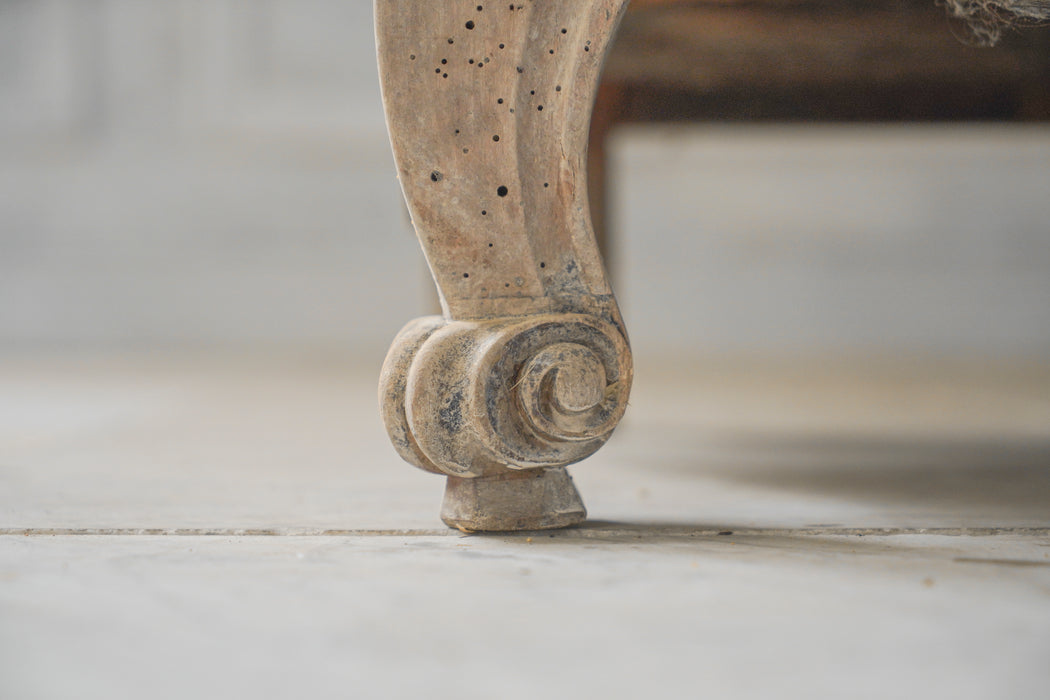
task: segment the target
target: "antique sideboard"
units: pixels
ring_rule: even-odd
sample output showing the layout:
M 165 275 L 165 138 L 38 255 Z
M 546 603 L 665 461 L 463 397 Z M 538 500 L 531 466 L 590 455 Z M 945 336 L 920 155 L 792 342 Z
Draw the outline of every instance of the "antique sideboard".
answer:
M 961 40 L 943 11 L 929 0 L 892 2 L 636 0 L 599 89 L 603 64 L 626 9 L 626 0 L 468 1 L 376 0 L 376 27 L 383 97 L 398 173 L 416 231 L 439 291 L 443 314 L 411 321 L 395 339 L 381 374 L 380 408 L 394 446 L 405 460 L 424 470 L 448 477 L 442 519 L 465 531 L 529 530 L 567 526 L 582 521 L 587 514 L 566 468 L 602 447 L 626 410 L 633 374 L 628 337 L 603 264 L 600 234 L 605 231 L 605 139 L 615 123 L 705 118 L 842 119 L 1048 118 L 1050 107 L 1046 37 L 986 53 Z

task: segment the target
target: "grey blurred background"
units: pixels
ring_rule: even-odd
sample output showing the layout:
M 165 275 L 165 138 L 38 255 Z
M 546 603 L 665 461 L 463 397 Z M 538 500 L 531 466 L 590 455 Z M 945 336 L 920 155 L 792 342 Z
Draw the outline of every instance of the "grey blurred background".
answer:
M 404 211 L 387 143 L 375 66 L 371 3 L 358 0 L 0 0 L 0 349 L 16 351 L 202 348 L 271 349 L 310 348 L 376 360 L 405 321 L 431 310 L 425 268 Z M 960 355 L 1050 359 L 1050 129 L 1042 126 L 710 126 L 621 128 L 611 146 L 614 278 L 636 350 L 641 356 L 671 353 Z

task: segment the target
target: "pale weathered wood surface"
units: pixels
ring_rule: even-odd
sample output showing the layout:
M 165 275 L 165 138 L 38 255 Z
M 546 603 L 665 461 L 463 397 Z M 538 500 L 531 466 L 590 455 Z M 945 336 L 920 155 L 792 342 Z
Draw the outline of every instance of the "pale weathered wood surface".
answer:
M 1050 680 L 1050 513 L 1050 376 L 1045 368 L 1014 363 L 758 361 L 677 358 L 647 363 L 624 428 L 577 476 L 595 522 L 547 534 L 463 537 L 441 525 L 434 507 L 441 481 L 399 465 L 374 411 L 374 366 L 315 357 L 161 356 L 4 357 L 0 365 L 0 698 L 43 700 L 369 698 L 489 699 L 681 697 L 827 699 L 915 696 L 927 700 L 1041 699 Z
M 562 467 L 587 457 L 606 441 L 625 410 L 632 376 L 630 353 L 619 311 L 605 275 L 589 215 L 585 167 L 590 117 L 602 62 L 625 5 L 625 0 L 480 5 L 475 2 L 418 3 L 407 0 L 378 0 L 376 7 L 377 37 L 384 102 L 399 176 L 416 229 L 439 290 L 445 316 L 411 322 L 394 342 L 381 379 L 381 404 L 391 437 L 402 456 L 419 467 L 459 479 L 488 479 L 488 485 L 451 482 L 446 498 L 445 521 L 466 529 L 518 529 L 561 526 L 582 520 L 586 511 Z

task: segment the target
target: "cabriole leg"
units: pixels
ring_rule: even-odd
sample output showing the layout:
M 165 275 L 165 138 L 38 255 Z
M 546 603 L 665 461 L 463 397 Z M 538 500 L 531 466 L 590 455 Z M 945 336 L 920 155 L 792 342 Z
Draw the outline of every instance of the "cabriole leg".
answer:
M 415 466 L 449 477 L 442 517 L 448 525 L 471 531 L 530 530 L 572 525 L 585 519 L 585 510 L 565 466 L 588 457 L 608 439 L 625 410 L 633 374 L 627 337 L 595 243 L 587 199 L 585 165 L 589 123 L 602 61 L 627 0 L 554 0 L 488 4 L 481 0 L 376 0 L 377 37 L 383 96 L 396 164 L 413 222 L 439 291 L 444 315 L 412 321 L 396 338 L 384 365 L 380 387 L 381 410 L 391 439 L 401 455 Z

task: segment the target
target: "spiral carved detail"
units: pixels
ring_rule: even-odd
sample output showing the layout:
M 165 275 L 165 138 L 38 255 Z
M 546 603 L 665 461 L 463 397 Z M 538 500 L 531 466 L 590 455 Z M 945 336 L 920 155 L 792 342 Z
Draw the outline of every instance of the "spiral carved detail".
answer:
M 563 466 L 586 458 L 606 442 L 625 411 L 632 378 L 630 352 L 624 335 L 608 322 L 584 314 L 544 315 L 477 322 L 447 322 L 437 317 L 411 322 L 396 339 L 384 365 L 380 391 L 384 419 L 394 445 L 406 460 L 426 470 L 461 477 L 491 476 L 513 470 Z

